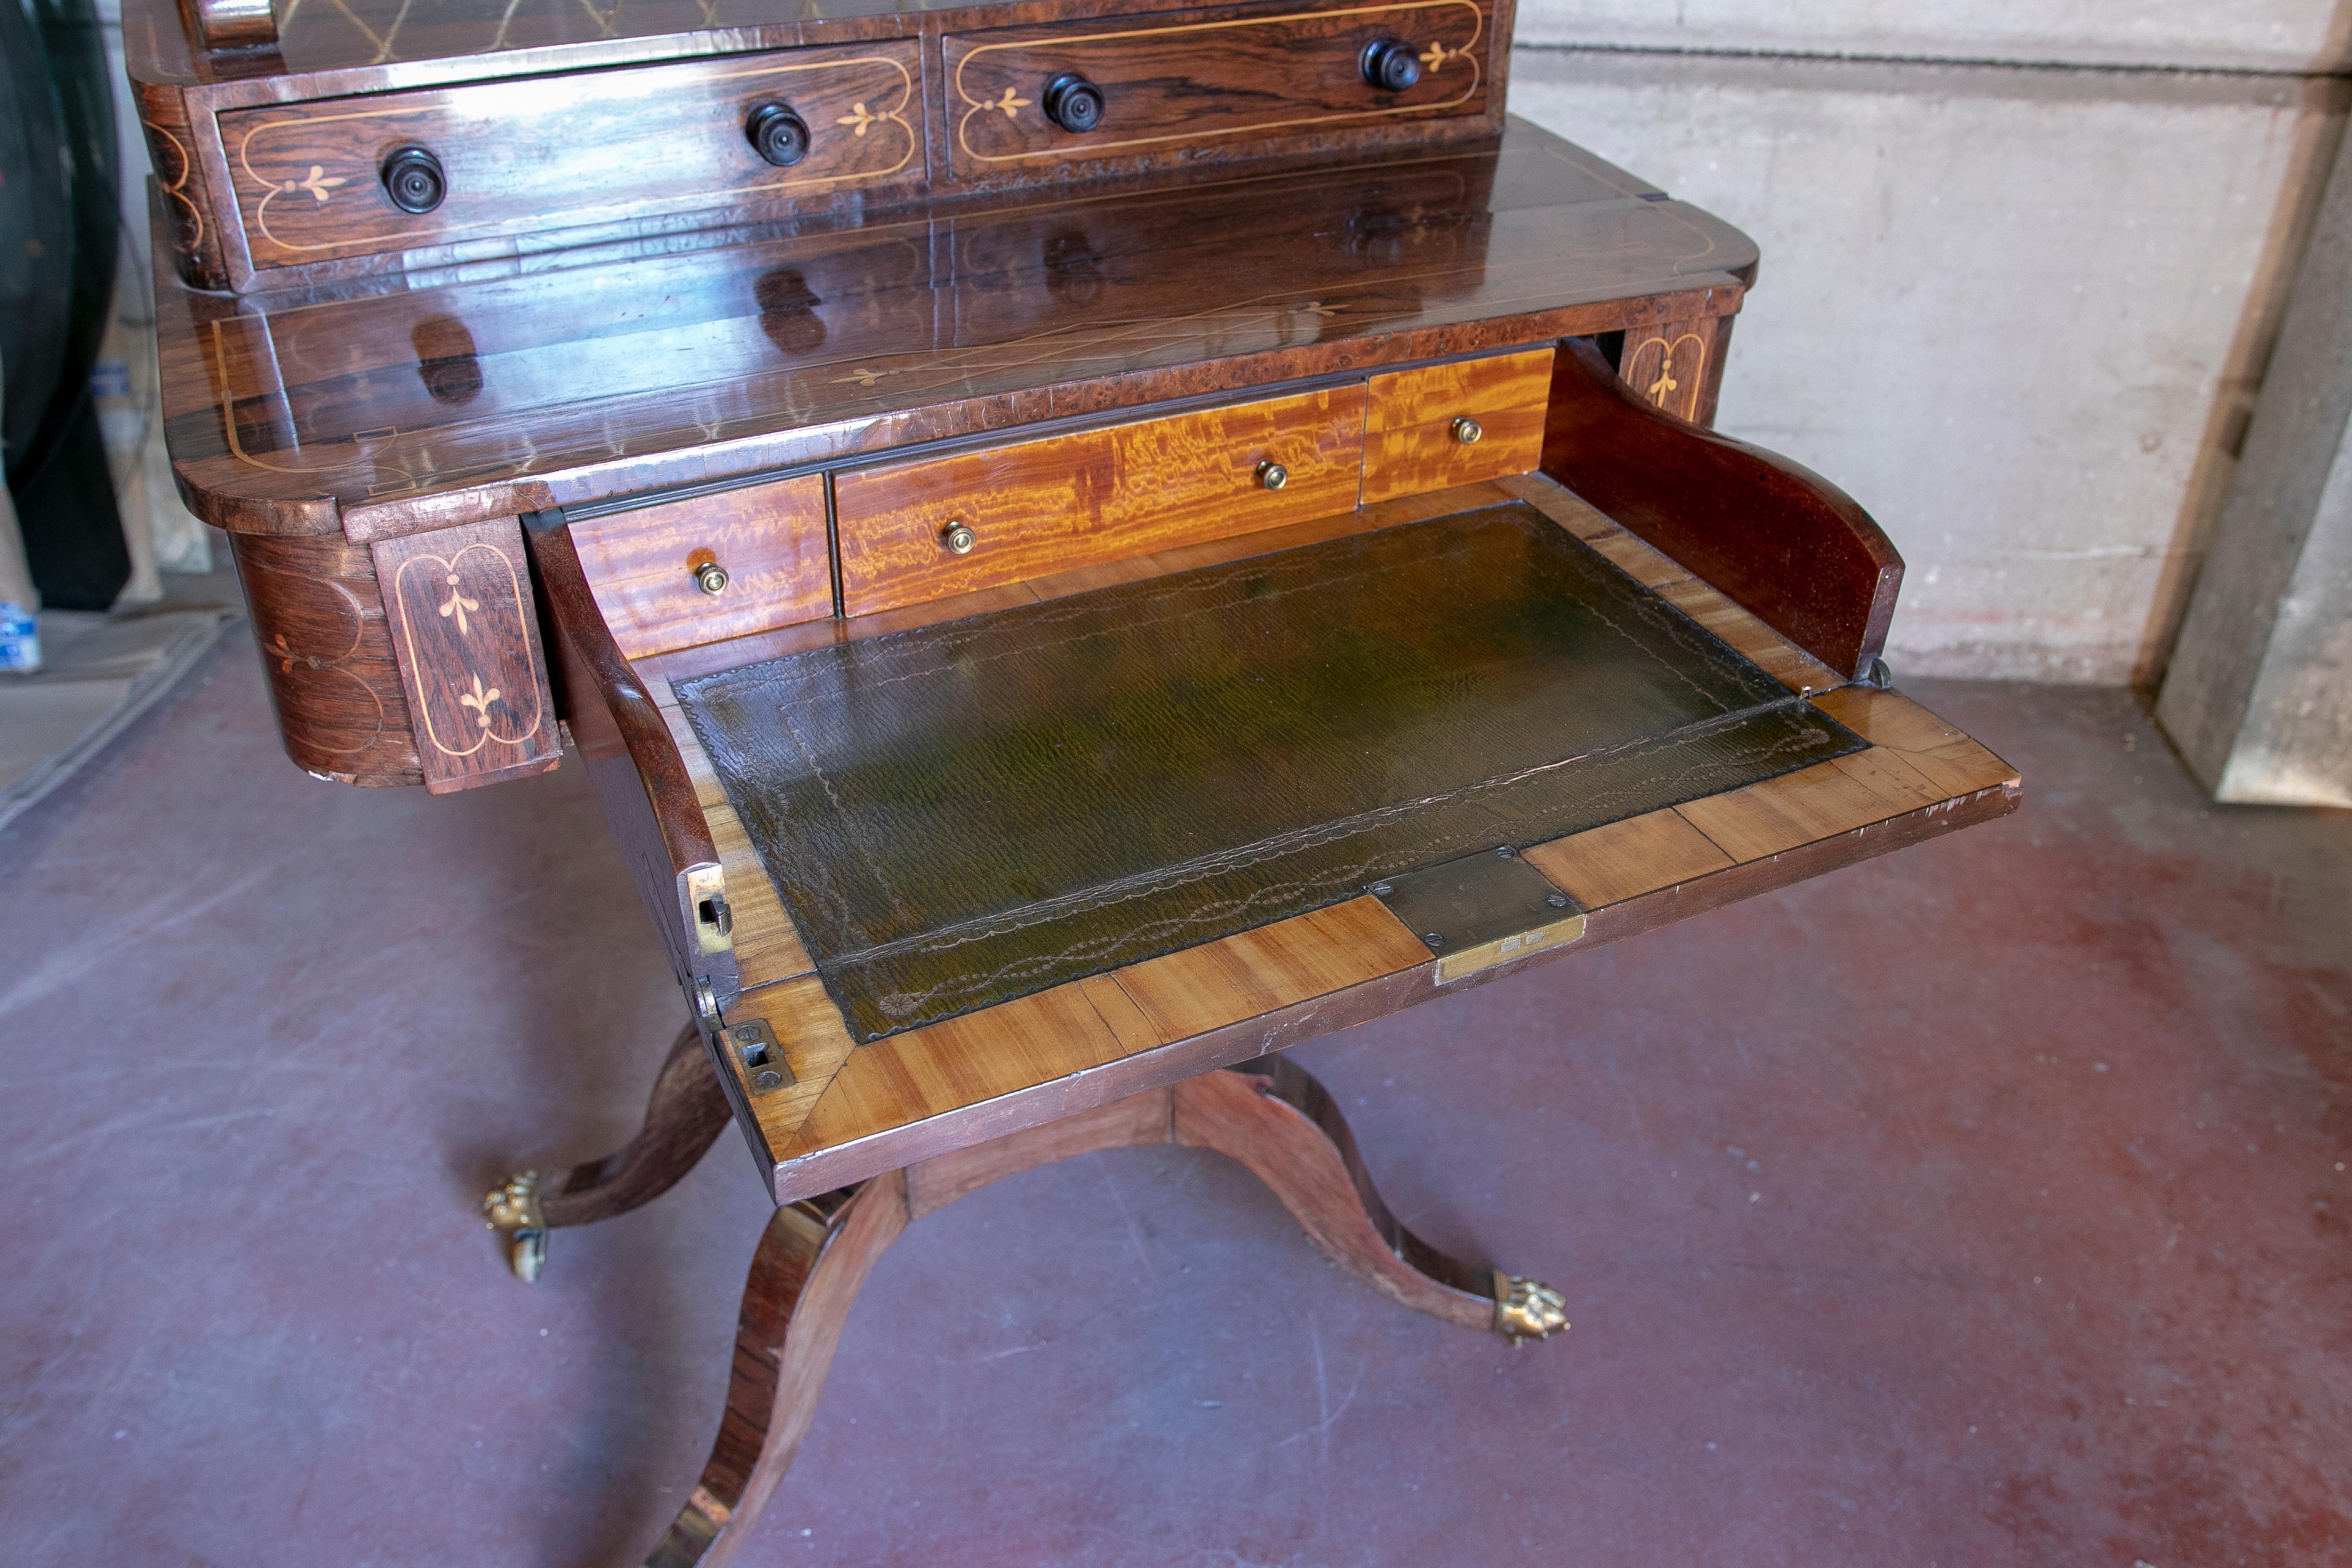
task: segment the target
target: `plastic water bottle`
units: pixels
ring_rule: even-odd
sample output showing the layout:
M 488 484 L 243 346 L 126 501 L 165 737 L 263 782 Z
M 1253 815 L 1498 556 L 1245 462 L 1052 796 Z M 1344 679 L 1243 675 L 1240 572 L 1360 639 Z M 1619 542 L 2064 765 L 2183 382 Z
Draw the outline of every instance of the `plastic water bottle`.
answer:
M 37 613 L 12 602 L 0 601 L 0 672 L 30 673 L 40 668 L 41 661 Z

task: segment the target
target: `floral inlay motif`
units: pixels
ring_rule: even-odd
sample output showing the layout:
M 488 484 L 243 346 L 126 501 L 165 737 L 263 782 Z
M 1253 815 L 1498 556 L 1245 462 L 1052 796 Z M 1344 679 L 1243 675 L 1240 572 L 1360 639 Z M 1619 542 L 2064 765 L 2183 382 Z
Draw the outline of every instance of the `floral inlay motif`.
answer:
M 1014 89 L 1009 86 L 1003 89 L 1002 97 L 982 106 L 986 108 L 1001 110 L 1008 120 L 1016 119 L 1020 109 L 1028 106 L 1031 100 L 1017 97 Z
M 1419 57 L 1421 62 L 1428 70 L 1434 71 L 1441 68 L 1450 60 L 1465 58 L 1468 52 L 1466 48 L 1450 50 L 1441 42 L 1433 41 Z
M 1668 395 L 1679 390 L 1680 383 L 1671 374 L 1671 348 L 1662 357 L 1658 376 L 1645 390 L 1645 394 L 1657 407 L 1664 408 Z
M 835 124 L 852 127 L 854 136 L 861 138 L 865 135 L 869 125 L 880 122 L 887 117 L 871 113 L 863 100 L 854 102 L 851 114 L 837 119 Z
M 472 676 L 473 690 L 469 693 L 459 693 L 461 706 L 474 710 L 477 715 L 478 727 L 487 731 L 490 723 L 488 708 L 500 700 L 500 689 L 495 687 L 485 689 L 481 677 L 477 673 Z
M 438 606 L 438 614 L 445 618 L 455 617 L 457 629 L 462 637 L 468 629 L 467 616 L 468 612 L 479 612 L 478 602 L 461 594 L 458 575 L 453 571 L 446 576 L 445 581 L 449 590 L 449 597 Z M 486 728 L 488 721 L 485 716 L 483 722 Z
M 845 384 L 853 382 L 866 388 L 871 388 L 884 376 L 891 373 L 863 367 L 852 368 L 845 377 L 835 378 L 834 384 Z
M 291 181 L 278 188 L 280 192 L 289 193 L 298 190 L 308 191 L 319 205 L 325 205 L 331 198 L 331 190 L 350 183 L 345 176 L 326 176 L 322 166 L 315 163 L 310 167 L 307 176 L 300 181 Z

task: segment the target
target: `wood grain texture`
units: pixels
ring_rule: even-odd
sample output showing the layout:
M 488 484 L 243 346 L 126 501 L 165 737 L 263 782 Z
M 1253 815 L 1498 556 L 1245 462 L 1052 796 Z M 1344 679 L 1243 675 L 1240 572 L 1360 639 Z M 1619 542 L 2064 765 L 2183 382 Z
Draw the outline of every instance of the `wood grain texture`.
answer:
M 700 1482 L 646 1561 L 649 1568 L 717 1568 L 733 1559 L 787 1469 L 808 1427 L 856 1296 L 879 1256 L 906 1227 L 908 1215 L 904 1177 L 895 1172 L 843 1193 L 782 1207 L 770 1222 L 753 1260 L 740 1312 L 727 1407 Z
M 697 981 L 707 981 L 723 1005 L 741 988 L 735 953 L 703 920 L 701 884 L 717 871 L 724 892 L 724 871 L 692 781 L 656 704 L 606 629 L 566 530 L 530 533 L 529 546 L 545 597 L 563 680 L 564 702 L 572 737 L 690 1006 Z
M 1653 407 L 1626 386 L 1590 342 L 1576 339 L 1558 354 L 1542 469 L 1623 527 L 1644 538 L 1847 679 L 1864 674 L 1883 647 L 1902 573 L 1901 558 L 1868 515 L 1829 482 L 1780 458 L 1707 432 Z
M 745 991 L 724 1015 L 730 1025 L 755 1019 L 766 1021 L 778 1041 L 794 1081 L 769 1093 L 754 1095 L 741 1062 L 730 1059 L 729 1064 L 755 1155 L 767 1169 L 781 1161 L 820 1099 L 853 1052 L 853 1044 L 839 1014 L 818 979 L 813 973 Z
M 1600 908 L 1659 888 L 1708 875 L 1736 864 L 1732 858 L 1674 809 L 1667 807 L 1523 850 L 1523 858 L 1588 909 Z
M 1741 295 L 1754 247 L 1727 226 L 1674 202 L 1626 202 L 1626 177 L 1566 143 L 1516 122 L 1500 141 L 1326 166 L 1129 181 L 1063 195 L 977 196 L 940 213 L 877 211 L 784 230 L 745 228 L 627 240 L 568 254 L 559 268 L 528 258 L 415 258 L 399 279 L 231 300 L 162 281 L 158 302 L 167 439 L 191 507 L 232 531 L 332 532 L 365 540 L 802 466 L 845 464 L 939 440 L 1022 439 L 1183 399 L 1234 398 L 1274 384 L 1343 377 L 1727 308 Z M 420 328 L 458 322 L 475 347 L 469 374 L 418 351 Z M 1498 190 L 1511 202 L 1507 220 L 1488 209 Z
M 378 543 L 373 551 L 425 784 L 438 794 L 548 770 L 559 762 L 562 748 L 520 524 L 509 518 Z
M 314 774 L 361 784 L 411 784 L 424 782 L 408 704 L 371 552 L 336 536 L 278 538 L 231 535 L 231 551 L 251 616 L 277 721 L 290 760 Z
M 919 185 L 924 136 L 917 44 L 906 40 L 692 60 L 632 68 L 287 104 L 221 113 L 218 122 L 246 244 L 255 267 L 264 268 L 797 196 Z M 389 150 L 408 144 L 427 149 L 446 170 L 447 195 L 430 213 L 410 214 L 392 204 L 378 173 Z M 809 128 L 807 156 L 787 168 L 766 163 L 745 133 L 750 109 L 769 100 L 790 105 Z
M 1307 132 L 1404 124 L 1429 139 L 1433 118 L 1459 118 L 1477 128 L 1489 105 L 1488 61 L 1499 51 L 1488 7 L 1475 0 L 1402 0 L 1391 5 L 1224 6 L 1163 16 L 1138 15 L 944 35 L 949 166 L 961 178 L 1038 163 L 1132 166 L 1141 155 L 1176 156 L 1274 144 Z M 1106 107 L 1100 125 L 1081 134 L 1065 131 L 1045 115 L 1040 88 L 1062 71 L 1075 71 L 1102 89 Z M 1384 37 L 1400 38 L 1423 59 L 1420 81 L 1402 92 L 1387 92 L 1367 84 L 1360 61 L 1367 42 Z
M 1116 978 L 1162 1042 L 1172 1042 L 1430 962 L 1430 952 L 1377 900 L 1368 896 L 1120 970 Z
M 1495 1307 L 1491 1269 L 1468 1265 L 1432 1247 L 1394 1218 L 1374 1185 L 1344 1116 L 1321 1084 L 1286 1058 L 1275 1057 L 1242 1068 L 1203 1074 L 1176 1084 L 1172 1096 L 1173 1141 L 1180 1145 L 1216 1150 L 1243 1163 L 1280 1199 L 1316 1247 L 1339 1266 L 1397 1303 L 1460 1326 L 1481 1330 L 1494 1328 Z
M 631 659 L 692 645 L 740 637 L 824 617 L 833 608 L 824 477 L 813 474 L 678 500 L 572 523 L 570 528 L 583 567 L 617 646 Z M 703 590 L 695 574 L 706 563 L 725 571 L 725 585 L 716 595 Z
M 1548 349 L 1476 359 L 1370 377 L 1369 381 L 1362 500 L 1369 504 L 1532 470 L 1539 462 L 1554 351 Z M 1466 445 L 1457 436 L 1454 421 L 1470 417 L 1481 427 L 1477 441 Z
M 1620 376 L 1629 388 L 1653 407 L 1698 426 L 1712 426 L 1723 367 L 1721 347 L 1728 332 L 1728 317 L 1704 316 L 1667 321 L 1626 335 L 1621 354 Z
M 549 1228 L 577 1226 L 616 1216 L 659 1197 L 696 1165 L 733 1118 L 699 1028 L 688 1024 L 672 1046 L 656 1077 L 639 1131 L 625 1146 L 603 1159 L 574 1165 L 549 1184 L 541 1211 Z
M 667 697 L 667 681 L 649 685 L 700 806 L 723 877 L 733 914 L 733 944 L 740 983 L 746 991 L 810 973 L 814 967 L 798 931 L 709 763 L 690 724 Z
M 844 612 L 857 616 L 1205 540 L 1246 533 L 1349 510 L 1358 497 L 1364 396 L 1360 385 L 1345 385 L 1297 396 L 1241 404 L 915 463 L 840 474 L 834 482 Z M 967 555 L 951 552 L 944 536 L 956 522 L 972 529 L 978 542 Z M 1281 489 L 1266 489 L 1258 470 L 1267 461 L 1284 466 L 1289 477 Z

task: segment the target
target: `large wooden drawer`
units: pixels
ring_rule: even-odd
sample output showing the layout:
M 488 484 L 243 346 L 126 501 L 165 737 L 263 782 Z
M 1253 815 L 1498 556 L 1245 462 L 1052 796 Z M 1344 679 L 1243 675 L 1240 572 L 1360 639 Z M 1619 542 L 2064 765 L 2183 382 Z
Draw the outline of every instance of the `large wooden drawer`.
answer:
M 1539 461 L 1554 354 L 1547 349 L 1451 363 L 1372 376 L 1369 388 L 1362 500 L 1366 504 L 1533 470 Z
M 1315 7 L 1291 5 L 1191 12 L 1173 16 L 1125 16 L 946 36 L 942 40 L 950 167 L 960 178 L 1046 163 L 1124 159 L 1154 152 L 1184 155 L 1246 140 L 1305 141 L 1321 132 L 1445 116 L 1475 116 L 1486 111 L 1492 0 L 1399 0 L 1398 4 Z M 1086 132 L 1069 131 L 1048 116 L 1048 86 L 1065 73 L 1074 73 L 1100 90 L 1100 121 Z M 1366 80 L 1365 50 L 1383 39 L 1406 45 L 1419 66 L 1419 79 L 1401 91 L 1376 87 Z
M 617 647 L 633 658 L 826 617 L 833 610 L 822 475 L 805 475 L 574 522 L 570 529 L 582 570 Z
M 320 100 L 224 112 L 218 120 L 246 240 L 256 268 L 281 267 L 671 212 L 688 212 L 917 184 L 925 177 L 918 43 L 911 39 L 700 59 L 640 68 Z M 437 163 L 445 191 L 437 205 L 418 214 L 394 204 L 385 172 L 395 153 L 414 147 Z M 806 126 L 806 154 L 785 167 L 765 161 L 746 132 L 754 110 L 782 103 Z
M 843 613 L 862 615 L 1191 543 L 1228 537 L 1351 510 L 1358 502 L 1364 389 L 1357 383 L 1284 398 L 1247 403 L 839 476 L 835 484 Z M 1280 488 L 1266 487 L 1268 464 L 1284 469 Z

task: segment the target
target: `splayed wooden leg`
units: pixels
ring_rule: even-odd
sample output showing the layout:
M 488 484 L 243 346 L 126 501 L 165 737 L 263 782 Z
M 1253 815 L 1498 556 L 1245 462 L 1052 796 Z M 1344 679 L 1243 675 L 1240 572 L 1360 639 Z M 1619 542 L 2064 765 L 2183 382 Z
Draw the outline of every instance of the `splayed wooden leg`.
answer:
M 1276 1194 L 1318 1247 L 1339 1265 L 1400 1304 L 1461 1325 L 1500 1332 L 1515 1343 L 1566 1330 L 1563 1298 L 1545 1285 L 1462 1262 L 1427 1245 L 1395 1219 L 1377 1193 L 1343 1116 L 1321 1083 L 1286 1058 L 1277 1057 L 1188 1079 L 1173 1088 L 1173 1142 L 1221 1152 L 1244 1164 Z
M 656 1077 L 639 1132 L 626 1146 L 604 1158 L 552 1173 L 523 1170 L 504 1179 L 484 1197 L 481 1209 L 491 1229 L 502 1233 L 510 1268 L 524 1282 L 534 1281 L 544 1263 L 550 1230 L 616 1216 L 660 1196 L 687 1173 L 709 1149 L 732 1116 L 706 1045 L 697 1028 L 688 1025 L 673 1046 Z

